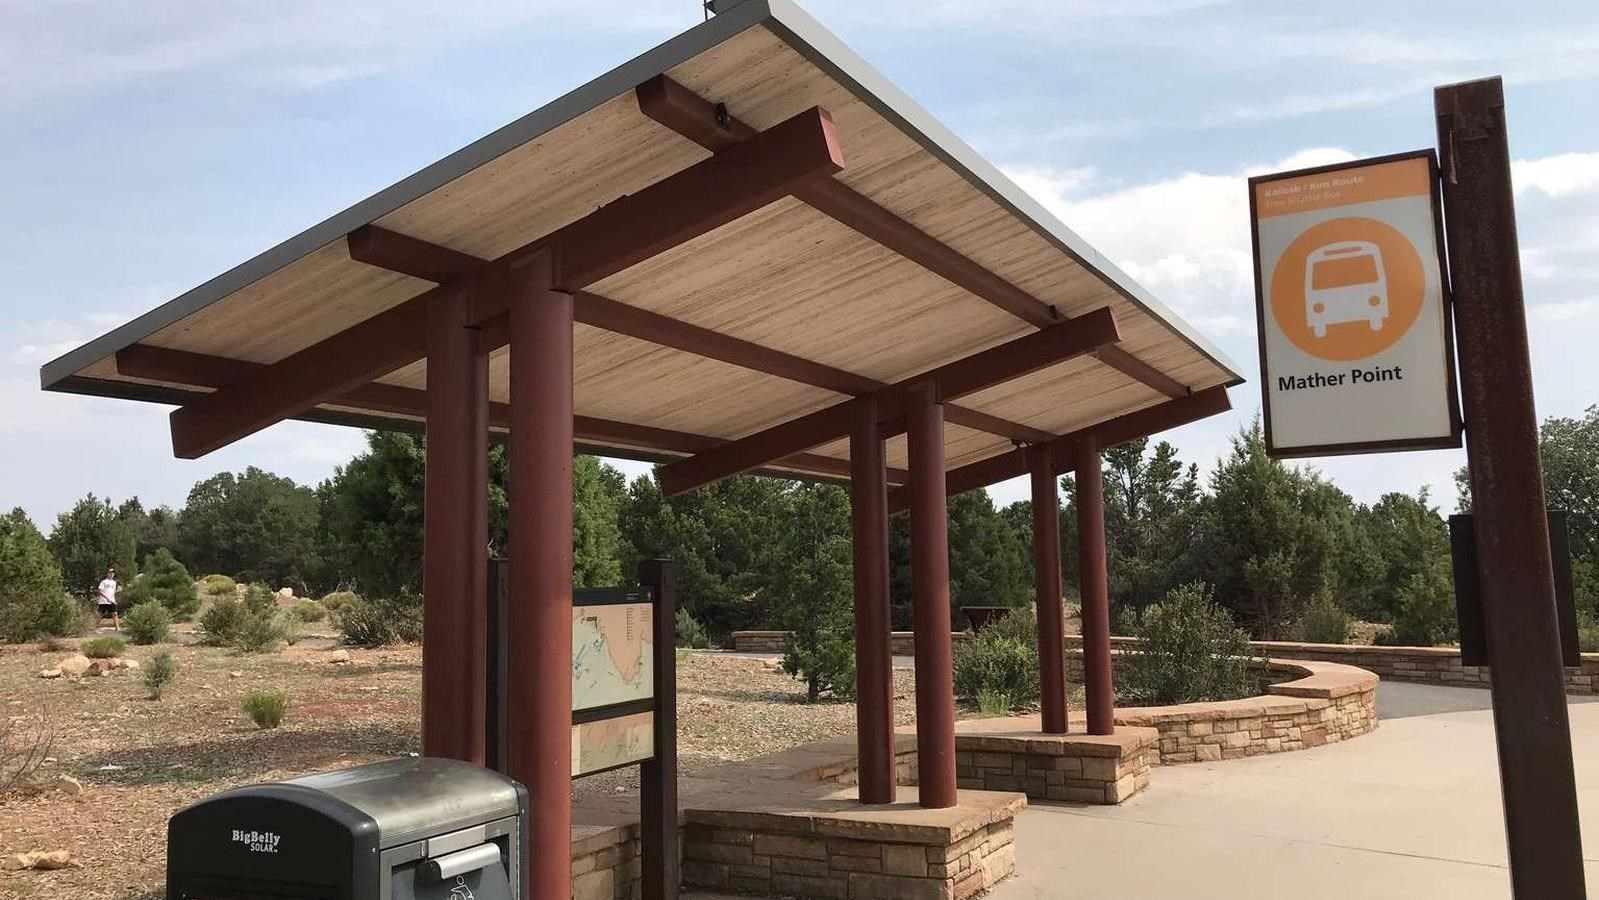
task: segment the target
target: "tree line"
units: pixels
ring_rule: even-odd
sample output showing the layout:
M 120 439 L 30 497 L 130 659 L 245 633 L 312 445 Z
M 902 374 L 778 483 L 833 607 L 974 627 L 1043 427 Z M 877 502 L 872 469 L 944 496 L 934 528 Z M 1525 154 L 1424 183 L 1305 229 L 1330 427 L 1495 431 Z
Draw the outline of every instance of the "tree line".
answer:
M 1124 619 L 1182 585 L 1201 583 L 1256 638 L 1302 638 L 1328 620 L 1353 617 L 1391 625 L 1404 643 L 1447 643 L 1455 634 L 1446 520 L 1426 492 L 1389 494 L 1363 505 L 1309 467 L 1289 466 L 1267 456 L 1258 423 L 1242 429 L 1206 479 L 1167 442 L 1134 441 L 1105 452 L 1106 532 L 1112 606 Z M 365 450 L 314 488 L 254 467 L 197 482 L 180 509 L 87 496 L 59 516 L 45 541 L 69 593 L 87 596 L 109 565 L 130 577 L 156 550 L 167 549 L 194 573 L 220 573 L 313 596 L 340 589 L 385 598 L 420 589 L 425 459 L 421 439 L 408 434 L 372 432 Z M 574 566 L 577 585 L 618 584 L 640 559 L 661 556 L 678 562 L 683 607 L 714 640 L 744 628 L 822 629 L 848 638 L 851 597 L 849 500 L 844 488 L 743 475 L 667 500 L 651 474 L 632 480 L 592 456 L 574 459 Z M 951 605 L 1022 606 L 1033 599 L 1031 513 L 1028 500 L 999 507 L 981 490 L 949 498 Z M 1599 406 L 1574 419 L 1552 418 L 1543 424 L 1541 445 L 1550 504 L 1569 510 L 1578 606 L 1593 615 L 1599 595 Z M 903 513 L 890 518 L 890 584 L 895 628 L 909 628 L 911 619 L 909 522 Z M 506 448 L 490 451 L 490 553 L 503 553 L 510 528 L 506 499 Z M 1061 553 L 1067 596 L 1075 592 L 1078 553 L 1074 485 L 1062 478 Z M 33 528 L 19 509 L 5 521 L 8 536 Z

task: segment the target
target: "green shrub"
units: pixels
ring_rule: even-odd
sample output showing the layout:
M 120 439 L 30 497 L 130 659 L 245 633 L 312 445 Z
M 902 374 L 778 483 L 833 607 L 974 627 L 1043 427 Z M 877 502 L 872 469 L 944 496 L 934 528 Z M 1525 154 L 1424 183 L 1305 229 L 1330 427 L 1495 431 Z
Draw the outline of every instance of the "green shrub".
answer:
M 328 611 L 322 604 L 314 600 L 304 599 L 296 603 L 291 610 L 292 616 L 302 623 L 313 623 L 322 621 L 327 617 Z
M 277 728 L 281 724 L 288 701 L 287 695 L 280 691 L 260 689 L 255 689 L 248 694 L 241 705 L 241 709 L 259 728 L 266 729 Z
M 283 625 L 274 616 L 251 611 L 247 608 L 240 621 L 233 643 L 239 650 L 248 653 L 272 652 L 287 638 Z
M 1310 643 L 1347 644 L 1352 618 L 1335 602 L 1330 593 L 1322 592 L 1306 610 L 1299 621 L 1297 630 L 1300 639 Z
M 159 602 L 170 614 L 173 620 L 183 621 L 193 616 L 200 606 L 200 599 L 193 580 L 185 567 L 163 547 L 145 557 L 143 572 L 128 586 L 120 601 L 129 608 L 153 601 Z
M 422 634 L 422 600 L 418 595 L 403 594 L 398 598 L 369 600 L 358 597 L 345 603 L 338 613 L 338 626 L 345 643 L 353 646 L 376 647 L 402 642 L 411 643 L 420 642 Z
M 1586 653 L 1599 652 L 1599 618 L 1592 613 L 1584 612 L 1579 614 L 1578 624 L 1579 646 L 1580 651 Z
M 236 583 L 234 579 L 228 576 L 219 574 L 212 574 L 204 577 L 201 582 L 204 593 L 209 597 L 216 597 L 225 596 L 236 597 Z
M 1392 630 L 1378 641 L 1383 644 L 1406 646 L 1433 646 L 1458 641 L 1458 620 L 1454 600 L 1451 574 L 1445 564 L 1437 563 L 1414 573 L 1401 584 L 1396 594 L 1397 605 Z
M 87 606 L 65 593 L 43 595 L 33 606 L 31 613 L 31 629 L 35 635 L 62 637 L 81 634 L 93 625 Z
M 123 617 L 124 630 L 134 644 L 149 645 L 162 642 L 167 639 L 172 617 L 164 605 L 153 600 L 148 600 L 131 608 Z
M 807 640 L 793 640 L 784 654 L 781 663 L 785 673 L 806 683 L 808 700 L 814 702 L 826 693 L 837 699 L 854 698 L 856 685 L 854 644 L 847 634 L 835 629 L 813 631 Z
M 176 679 L 178 665 L 171 651 L 161 651 L 153 656 L 144 666 L 142 678 L 150 699 L 159 701 L 165 688 Z
M 270 616 L 276 613 L 278 604 L 276 594 L 265 584 L 257 582 L 249 585 L 243 597 L 243 605 L 249 613 Z
M 92 659 L 106 659 L 120 656 L 126 649 L 126 642 L 120 637 L 108 635 L 89 639 L 82 642 L 79 652 Z
M 1009 696 L 1001 692 L 985 690 L 978 694 L 977 700 L 980 714 L 987 717 L 1002 716 L 1008 714 L 1011 709 L 1012 704 Z
M 81 619 L 75 603 L 66 596 L 60 568 L 46 541 L 21 509 L 17 508 L 0 518 L 0 640 L 20 643 L 45 635 L 71 634 Z
M 336 591 L 325 595 L 319 601 L 322 607 L 329 612 L 336 613 L 351 601 L 362 599 L 357 594 L 351 591 Z
M 200 625 L 206 634 L 206 643 L 217 645 L 233 644 L 247 615 L 244 605 L 235 596 L 221 595 L 216 598 L 200 617 Z
M 1161 704 L 1234 699 L 1254 694 L 1257 684 L 1257 668 L 1253 662 L 1247 634 L 1235 626 L 1229 613 L 1211 600 L 1204 585 L 1196 583 L 1172 589 L 1161 602 L 1149 606 L 1138 619 L 1136 647 L 1123 655 L 1119 692 L 1134 702 Z
M 290 646 L 296 645 L 301 637 L 303 621 L 291 610 L 276 618 L 276 625 L 284 643 Z
M 953 659 L 955 692 L 957 696 L 978 700 L 980 706 L 984 694 L 1004 697 L 1007 708 L 1038 700 L 1040 685 L 1036 613 L 1030 609 L 1018 609 L 956 646 Z
M 675 619 L 676 646 L 682 648 L 704 649 L 709 647 L 709 639 L 702 626 L 685 608 L 679 607 L 676 612 Z

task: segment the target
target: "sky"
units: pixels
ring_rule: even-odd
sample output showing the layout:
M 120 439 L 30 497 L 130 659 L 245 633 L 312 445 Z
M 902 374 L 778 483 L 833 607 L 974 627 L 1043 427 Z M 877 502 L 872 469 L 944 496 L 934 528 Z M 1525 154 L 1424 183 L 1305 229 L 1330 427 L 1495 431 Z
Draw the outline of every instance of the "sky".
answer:
M 364 446 L 360 431 L 292 422 L 278 425 L 196 462 L 171 457 L 165 407 L 40 392 L 39 365 L 248 258 L 700 21 L 699 0 L 639 0 L 609 4 L 516 0 L 270 0 L 161 0 L 0 0 L 0 473 L 0 509 L 20 505 L 44 528 L 85 492 L 180 506 L 194 481 L 252 464 L 314 484 Z M 1235 412 L 1167 433 L 1186 459 L 1208 470 L 1260 407 L 1245 180 L 1249 174 L 1433 146 L 1432 86 L 1485 75 L 1505 78 L 1538 416 L 1579 415 L 1599 393 L 1599 139 L 1599 4 L 1584 1 L 1454 2 L 1443 17 L 1435 4 L 1359 0 L 1338 4 L 1177 0 L 809 1 L 805 9 L 1105 254 L 1214 340 L 1250 380 L 1232 393 Z M 1317 459 L 1313 465 L 1361 502 L 1425 486 L 1448 512 L 1460 450 Z M 992 489 L 1000 503 L 1026 497 L 1024 482 Z

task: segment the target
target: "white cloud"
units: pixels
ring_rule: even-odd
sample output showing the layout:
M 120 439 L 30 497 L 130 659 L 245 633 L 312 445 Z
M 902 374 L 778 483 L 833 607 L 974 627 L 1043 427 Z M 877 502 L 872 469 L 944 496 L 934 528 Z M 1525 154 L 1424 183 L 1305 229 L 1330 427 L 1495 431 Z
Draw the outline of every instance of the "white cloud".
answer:
M 360 430 L 295 422 L 282 423 L 196 462 L 172 457 L 165 406 L 47 392 L 39 388 L 38 365 L 125 321 L 126 315 L 95 312 L 82 317 L 0 324 L 0 345 L 13 349 L 0 357 L 0 471 L 11 473 L 0 499 L 0 510 L 20 505 L 47 531 L 57 514 L 89 491 L 121 500 L 137 494 L 148 504 L 181 505 L 193 483 L 223 470 L 241 470 L 252 463 L 313 485 L 364 446 Z
M 63 92 L 126 85 L 148 78 L 223 66 L 236 67 L 242 74 L 289 87 L 309 88 L 400 67 L 410 59 L 476 38 L 500 37 L 529 29 L 621 33 L 643 30 L 679 31 L 699 21 L 697 4 L 667 0 L 641 0 L 607 8 L 548 0 L 473 0 L 461 3 L 439 3 L 428 0 L 253 0 L 218 4 L 209 0 L 171 0 L 134 6 L 120 0 L 63 0 L 49 4 L 0 0 L 0 102 L 32 100 Z
M 1185 173 L 1149 184 L 1112 187 L 1095 182 L 1093 169 L 1010 168 L 1007 174 L 1076 232 L 1122 267 L 1127 273 L 1199 326 L 1217 336 L 1241 333 L 1253 327 L 1253 277 L 1246 178 L 1252 174 L 1320 165 L 1354 158 L 1348 151 L 1335 148 L 1310 148 L 1266 165 L 1248 167 L 1232 174 Z
M 1538 191 L 1551 198 L 1559 199 L 1581 193 L 1599 192 L 1599 152 L 1578 153 L 1573 152 L 1532 160 L 1515 160 L 1512 164 L 1512 180 L 1515 193 L 1520 195 L 1528 191 Z
M 1590 299 L 1551 303 L 1536 303 L 1531 305 L 1531 312 L 1535 319 L 1547 323 L 1559 323 L 1588 318 L 1599 315 L 1599 299 Z

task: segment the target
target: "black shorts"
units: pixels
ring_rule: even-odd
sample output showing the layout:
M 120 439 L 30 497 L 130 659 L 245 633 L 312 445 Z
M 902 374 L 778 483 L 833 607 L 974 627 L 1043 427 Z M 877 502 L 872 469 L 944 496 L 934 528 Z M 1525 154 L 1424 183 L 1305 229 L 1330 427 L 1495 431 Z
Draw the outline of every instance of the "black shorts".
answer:
M 118 608 L 116 604 L 102 603 L 98 604 L 99 617 L 110 617 L 116 614 Z

